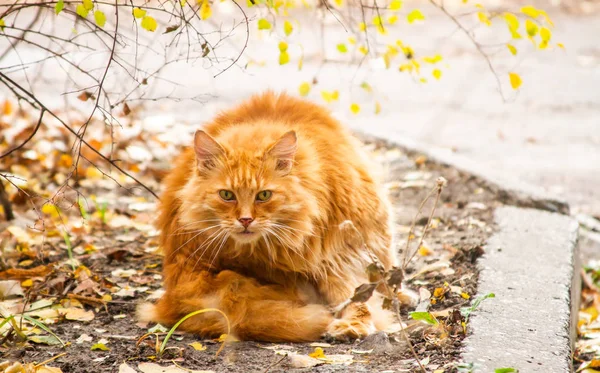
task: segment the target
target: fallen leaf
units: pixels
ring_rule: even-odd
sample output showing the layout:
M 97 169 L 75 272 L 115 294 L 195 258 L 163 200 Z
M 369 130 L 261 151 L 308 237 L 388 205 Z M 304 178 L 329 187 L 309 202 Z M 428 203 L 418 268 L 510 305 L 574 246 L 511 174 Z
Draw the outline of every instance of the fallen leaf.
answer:
M 161 366 L 157 364 L 153 363 L 142 363 L 138 365 L 138 369 L 144 373 L 215 373 L 214 371 L 206 370 L 201 370 L 181 369 L 175 365 L 167 366 Z
M 199 342 L 193 342 L 188 345 L 192 347 L 197 351 L 203 351 L 207 349 L 207 347 L 201 343 Z
M 80 335 L 74 343 L 81 344 L 85 342 L 90 342 L 94 339 L 92 337 L 86 334 L 84 334 Z
M 307 356 L 303 355 L 289 355 L 290 361 L 290 366 L 293 368 L 308 368 L 323 364 L 325 363 L 325 362 L 312 357 Z
M 91 348 L 92 351 L 100 350 L 105 351 L 109 351 L 109 348 L 103 343 L 97 343 L 91 346 Z
M 24 295 L 23 290 L 19 281 L 13 280 L 8 280 L 4 281 L 0 281 L 0 300 L 3 300 L 12 297 L 20 296 Z
M 311 347 L 318 347 L 325 348 L 332 347 L 332 345 L 328 343 L 315 342 L 310 344 Z
M 90 321 L 94 319 L 95 317 L 94 312 L 90 311 L 85 311 L 84 309 L 78 308 L 66 308 L 65 318 L 69 320 L 80 321 Z
M 119 366 L 119 370 L 118 373 L 137 373 L 137 372 L 134 368 L 130 367 L 127 363 L 123 363 Z
M 309 357 L 314 358 L 326 358 L 326 357 L 322 348 L 320 347 L 316 347 L 313 352 L 308 355 Z

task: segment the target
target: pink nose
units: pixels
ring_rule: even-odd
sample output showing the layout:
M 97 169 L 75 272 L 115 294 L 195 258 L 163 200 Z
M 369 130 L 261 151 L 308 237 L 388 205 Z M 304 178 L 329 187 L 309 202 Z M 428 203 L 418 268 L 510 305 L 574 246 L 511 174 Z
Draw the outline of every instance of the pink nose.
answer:
M 242 217 L 244 218 L 239 218 L 238 221 L 245 227 L 243 228 L 248 228 L 248 226 L 252 223 L 254 219 L 252 218 L 246 217 Z

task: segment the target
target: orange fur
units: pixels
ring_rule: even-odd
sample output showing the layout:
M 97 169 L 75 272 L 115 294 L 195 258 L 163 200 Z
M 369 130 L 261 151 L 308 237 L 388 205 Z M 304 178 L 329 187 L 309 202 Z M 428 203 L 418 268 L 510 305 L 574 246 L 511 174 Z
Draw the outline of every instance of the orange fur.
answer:
M 141 318 L 172 325 L 188 313 L 202 308 L 215 307 L 227 313 L 237 338 L 271 341 L 308 341 L 317 339 L 328 331 L 353 336 L 368 334 L 376 324 L 380 330 L 386 322 L 369 322 L 362 332 L 331 326 L 341 321 L 334 320 L 330 309 L 348 299 L 358 285 L 367 281 L 365 269 L 370 262 L 369 254 L 359 245 L 348 245 L 339 224 L 350 219 L 367 245 L 388 270 L 395 262 L 388 200 L 356 140 L 324 109 L 307 101 L 268 92 L 253 97 L 236 108 L 223 112 L 196 134 L 194 145 L 181 154 L 165 181 L 165 191 L 161 199 L 157 226 L 161 231 L 161 245 L 164 251 L 164 283 L 166 292 L 153 309 Z M 211 337 L 225 332 L 225 324 L 219 315 L 202 314 L 182 323 L 181 329 Z M 270 199 L 264 203 L 255 199 L 262 190 L 272 191 Z M 233 192 L 236 201 L 224 201 L 222 190 Z M 245 235 L 241 218 L 253 219 Z M 367 305 L 359 314 L 362 319 L 371 314 Z

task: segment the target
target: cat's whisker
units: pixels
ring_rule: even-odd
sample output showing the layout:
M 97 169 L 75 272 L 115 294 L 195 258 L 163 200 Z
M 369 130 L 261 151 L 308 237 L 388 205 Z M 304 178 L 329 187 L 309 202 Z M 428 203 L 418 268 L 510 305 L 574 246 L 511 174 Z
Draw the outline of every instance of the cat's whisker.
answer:
M 208 230 L 218 227 L 218 225 L 215 225 L 199 231 L 189 239 L 185 242 L 182 244 L 169 255 L 169 257 L 171 257 L 180 250 L 180 249 L 203 233 Z
M 304 233 L 305 235 L 319 237 L 313 234 L 313 233 L 296 228 L 291 227 L 291 226 L 279 224 L 277 223 L 270 223 L 270 225 L 287 229 L 289 229 L 296 232 Z
M 207 220 L 202 220 L 190 222 L 183 225 L 172 232 L 169 236 L 173 236 L 176 233 L 182 230 L 184 230 L 188 227 L 192 225 L 197 224 L 209 222 L 217 222 L 221 220 L 222 219 L 205 219 Z
M 193 269 L 194 271 L 198 264 L 201 260 L 206 252 L 210 247 L 210 245 L 224 233 L 226 233 L 225 229 L 220 229 L 220 230 L 214 233 L 210 236 L 199 246 L 194 251 L 188 258 L 190 259 L 194 256 L 195 256 L 198 251 L 204 247 L 205 247 L 203 252 L 198 256 L 194 265 Z M 210 242 L 206 242 L 213 237 L 214 236 Z
M 218 255 L 225 244 L 229 238 L 230 237 L 230 233 L 228 232 L 227 231 L 222 240 L 221 240 L 218 248 L 214 254 L 214 256 L 211 261 L 209 268 L 213 268 L 212 267 L 214 261 L 218 256 Z

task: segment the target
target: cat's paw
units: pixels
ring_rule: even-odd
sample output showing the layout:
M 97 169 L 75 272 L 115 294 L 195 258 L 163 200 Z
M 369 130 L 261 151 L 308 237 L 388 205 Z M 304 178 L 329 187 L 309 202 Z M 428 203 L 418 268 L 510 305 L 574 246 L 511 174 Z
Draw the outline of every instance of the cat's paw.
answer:
M 327 330 L 326 335 L 336 340 L 347 341 L 362 338 L 377 331 L 373 321 L 369 306 L 365 303 L 351 303 L 341 311 L 342 313 L 341 318 L 332 321 Z
M 365 337 L 376 332 L 376 329 L 372 322 L 365 323 L 365 322 L 342 319 L 335 319 L 329 326 L 326 334 L 327 336 L 339 341 L 350 341 Z

